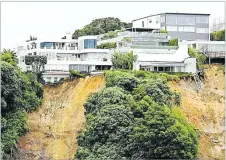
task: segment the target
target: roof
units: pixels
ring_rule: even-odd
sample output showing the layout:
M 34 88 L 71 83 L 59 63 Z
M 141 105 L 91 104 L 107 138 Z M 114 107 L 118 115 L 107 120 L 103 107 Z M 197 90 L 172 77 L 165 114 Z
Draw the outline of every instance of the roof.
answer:
M 126 28 L 126 31 L 133 31 L 131 30 L 138 32 L 148 31 L 152 31 L 156 29 L 150 28 L 137 28 L 131 27 L 133 28 Z
M 167 12 L 163 13 L 155 14 L 147 16 L 132 20 L 132 22 L 135 21 L 146 18 L 158 15 L 167 14 L 176 14 L 189 15 L 206 15 L 210 16 L 210 14 L 200 13 L 183 13 L 177 12 L 179 13 L 170 12 Z
M 138 61 L 145 62 L 183 62 L 186 58 L 190 58 L 189 54 L 188 53 L 188 46 L 186 45 L 182 45 L 184 46 L 180 46 L 176 52 L 172 53 L 162 53 L 156 54 L 140 53 L 138 55 Z

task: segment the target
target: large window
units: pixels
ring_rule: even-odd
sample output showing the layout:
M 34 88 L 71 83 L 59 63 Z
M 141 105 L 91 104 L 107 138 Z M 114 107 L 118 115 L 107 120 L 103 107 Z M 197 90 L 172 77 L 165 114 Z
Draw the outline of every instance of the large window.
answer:
M 209 29 L 207 28 L 196 28 L 196 33 L 209 33 Z
M 208 23 L 209 21 L 209 17 L 207 16 L 197 16 L 196 19 L 196 23 Z
M 181 32 L 195 32 L 195 27 L 187 26 L 180 26 L 179 28 L 178 26 L 178 31 Z
M 175 26 L 167 26 L 167 31 L 177 31 L 177 27 Z
M 166 22 L 167 24 L 172 25 L 177 25 L 177 16 L 175 15 L 167 15 Z
M 142 27 L 144 27 L 144 21 L 142 21 Z
M 85 39 L 84 42 L 84 49 L 92 48 L 96 48 L 96 39 Z
M 195 25 L 195 17 L 190 16 L 178 15 L 177 20 L 177 24 L 180 25 Z
M 41 48 L 44 48 L 45 47 L 49 49 L 54 46 L 54 43 L 52 42 L 41 42 L 40 45 Z

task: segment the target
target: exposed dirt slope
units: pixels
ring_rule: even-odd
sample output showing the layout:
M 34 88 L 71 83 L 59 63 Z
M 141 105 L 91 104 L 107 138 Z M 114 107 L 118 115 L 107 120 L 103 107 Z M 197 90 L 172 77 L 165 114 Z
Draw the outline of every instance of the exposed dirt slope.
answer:
M 104 76 L 97 76 L 95 77 L 76 80 L 72 82 L 66 82 L 56 87 L 51 86 L 45 87 L 44 94 L 44 100 L 39 110 L 30 114 L 29 113 L 28 123 L 30 130 L 28 134 L 21 138 L 19 143 L 20 151 L 23 156 L 21 156 L 23 160 L 29 159 L 30 160 L 41 159 L 64 160 L 72 160 L 77 149 L 77 142 L 76 138 L 78 133 L 85 125 L 84 107 L 83 106 L 89 94 L 95 92 L 104 87 Z
M 194 124 L 196 128 L 200 131 L 201 135 L 200 140 L 201 138 L 200 145 L 200 159 L 224 159 L 223 153 L 224 153 L 224 120 L 224 101 L 225 103 L 224 96 L 224 79 L 225 77 L 223 72 L 218 65 L 211 65 L 209 66 L 205 66 L 205 71 L 203 83 L 203 89 L 198 93 L 196 90 L 196 86 L 194 81 L 188 80 L 187 81 L 181 80 L 179 84 L 175 82 L 171 82 L 169 83 L 172 90 L 175 90 L 181 93 L 182 99 L 182 108 L 187 117 L 190 122 Z

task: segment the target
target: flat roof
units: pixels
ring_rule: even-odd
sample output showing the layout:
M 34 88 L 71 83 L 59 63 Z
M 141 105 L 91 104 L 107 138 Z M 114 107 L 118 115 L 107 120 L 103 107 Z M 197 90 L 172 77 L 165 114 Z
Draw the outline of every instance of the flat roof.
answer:
M 126 28 L 126 31 L 132 31 L 132 30 L 137 32 L 142 31 L 152 31 L 157 29 L 149 28 L 135 28 L 131 27 L 133 28 Z
M 189 15 L 206 15 L 210 16 L 210 14 L 200 13 L 183 13 L 177 12 L 179 13 L 171 12 L 165 12 L 167 13 L 163 13 L 155 14 L 147 16 L 132 20 L 132 22 L 135 21 L 145 18 L 146 18 L 158 15 L 167 14 L 176 14 Z

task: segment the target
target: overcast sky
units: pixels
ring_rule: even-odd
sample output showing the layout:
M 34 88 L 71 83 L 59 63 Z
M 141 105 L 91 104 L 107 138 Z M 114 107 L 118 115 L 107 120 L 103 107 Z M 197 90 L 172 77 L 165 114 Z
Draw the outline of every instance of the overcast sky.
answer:
M 211 14 L 210 21 L 214 18 L 224 20 L 224 2 L 1 2 L 1 48 L 15 48 L 29 38 L 30 35 L 42 38 L 61 38 L 65 33 L 69 31 L 73 33 L 74 29 L 79 29 L 93 20 L 93 19 L 110 16 L 119 18 L 123 21 L 130 22 L 134 19 L 153 14 L 165 12 L 177 12 L 200 13 L 207 13 Z

